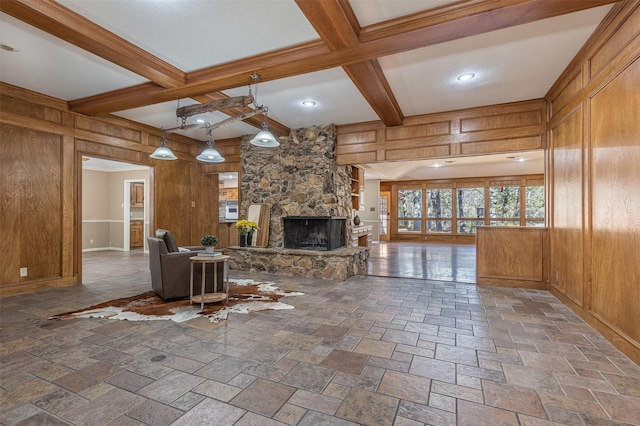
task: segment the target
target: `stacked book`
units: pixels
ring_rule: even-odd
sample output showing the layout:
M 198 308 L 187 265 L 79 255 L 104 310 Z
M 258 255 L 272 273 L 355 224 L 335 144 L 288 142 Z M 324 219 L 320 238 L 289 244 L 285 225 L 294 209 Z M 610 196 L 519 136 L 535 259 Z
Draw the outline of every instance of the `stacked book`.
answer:
M 213 256 L 219 256 L 223 254 L 222 251 L 215 251 L 215 252 L 208 253 L 210 252 L 198 252 L 197 255 L 198 256 L 212 257 Z

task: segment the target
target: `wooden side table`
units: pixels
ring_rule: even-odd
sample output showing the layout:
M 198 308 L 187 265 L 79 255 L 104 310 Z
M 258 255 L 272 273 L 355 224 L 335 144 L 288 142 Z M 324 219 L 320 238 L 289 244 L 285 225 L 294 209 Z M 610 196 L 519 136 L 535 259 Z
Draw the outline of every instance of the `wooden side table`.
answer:
M 216 255 L 214 256 L 194 256 L 190 257 L 191 264 L 190 279 L 190 304 L 195 303 L 200 303 L 203 310 L 205 303 L 213 303 L 223 301 L 228 302 L 228 293 L 229 289 L 228 280 L 227 262 L 230 256 L 226 255 Z M 201 290 L 200 294 L 194 295 L 194 264 L 201 264 L 202 269 L 201 278 Z M 206 264 L 213 264 L 213 288 L 214 292 L 208 293 L 205 291 L 206 285 Z M 217 266 L 219 262 L 224 262 L 223 283 L 223 292 L 218 292 L 217 281 L 218 281 Z

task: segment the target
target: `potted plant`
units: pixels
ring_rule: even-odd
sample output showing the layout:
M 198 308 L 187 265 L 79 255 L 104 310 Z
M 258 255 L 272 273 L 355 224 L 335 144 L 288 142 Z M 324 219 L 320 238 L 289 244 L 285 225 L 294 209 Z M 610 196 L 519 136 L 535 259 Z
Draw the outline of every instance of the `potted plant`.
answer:
M 214 251 L 215 245 L 217 245 L 218 241 L 218 240 L 217 236 L 211 235 L 204 235 L 201 240 L 201 244 L 204 246 L 207 253 L 213 253 Z
M 249 221 L 245 219 L 237 221 L 235 225 L 239 232 L 240 236 L 240 246 L 243 247 L 247 245 L 251 245 L 252 236 L 255 230 L 259 230 L 257 223 L 253 221 Z

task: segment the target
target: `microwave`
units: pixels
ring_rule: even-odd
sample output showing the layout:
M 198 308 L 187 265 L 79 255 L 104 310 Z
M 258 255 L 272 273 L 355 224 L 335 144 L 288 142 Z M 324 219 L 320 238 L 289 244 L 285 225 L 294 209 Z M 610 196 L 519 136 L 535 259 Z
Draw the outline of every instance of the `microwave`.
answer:
M 238 206 L 237 202 L 227 202 L 227 204 L 225 208 L 225 219 L 228 220 L 237 220 L 238 218 Z

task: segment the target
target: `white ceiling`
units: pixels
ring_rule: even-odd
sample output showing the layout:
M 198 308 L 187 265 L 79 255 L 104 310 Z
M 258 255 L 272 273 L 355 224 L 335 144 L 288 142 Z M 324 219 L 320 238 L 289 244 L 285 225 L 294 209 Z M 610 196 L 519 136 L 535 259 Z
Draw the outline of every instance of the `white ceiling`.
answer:
M 499 103 L 542 98 L 604 17 L 612 6 L 608 5 L 377 58 L 382 70 L 405 117 Z M 183 71 L 188 72 L 319 39 L 319 35 L 293 0 L 58 0 L 61 4 Z M 0 49 L 0 79 L 5 82 L 68 101 L 74 100 L 145 83 L 145 78 L 29 25 L 4 13 L 0 13 L 0 42 L 19 50 L 14 53 Z M 259 83 L 257 101 L 269 107 L 269 117 L 292 129 L 317 124 L 346 124 L 379 120 L 378 116 L 342 68 L 338 67 Z M 349 0 L 361 27 L 414 13 L 454 2 L 445 0 Z M 156 127 L 168 128 L 177 126 L 175 107 L 198 103 L 186 98 L 112 113 L 118 116 Z M 384 179 L 401 179 L 405 174 L 398 169 L 409 170 L 412 177 L 425 173 L 423 164 L 410 162 L 405 164 L 367 165 L 370 175 Z M 250 124 L 239 123 L 215 129 L 214 139 L 232 138 L 257 132 Z M 229 117 L 217 112 L 188 118 L 188 124 L 199 118 L 214 124 Z M 228 96 L 247 95 L 250 79 L 247 75 L 247 85 L 223 91 Z M 477 78 L 463 84 L 455 78 L 463 72 L 474 72 Z M 206 134 L 200 128 L 182 133 L 206 142 Z M 314 108 L 302 107 L 301 102 L 308 99 L 318 102 Z M 536 155 L 538 163 L 538 174 L 543 170 L 541 155 Z M 459 161 L 467 167 L 479 158 Z

